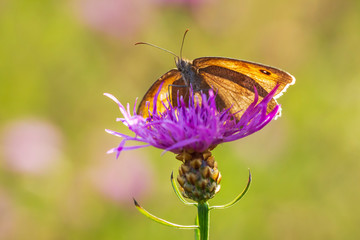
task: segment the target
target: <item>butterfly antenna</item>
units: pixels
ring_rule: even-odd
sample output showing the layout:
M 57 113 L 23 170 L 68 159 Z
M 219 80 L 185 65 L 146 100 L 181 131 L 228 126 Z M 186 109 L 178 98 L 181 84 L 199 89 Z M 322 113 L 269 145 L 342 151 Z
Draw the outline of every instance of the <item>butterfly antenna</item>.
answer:
M 141 45 L 139 44 L 148 45 L 154 47 L 169 53 L 175 56 L 176 57 L 178 56 L 172 52 L 168 50 L 152 44 L 144 42 L 138 42 L 134 44 L 137 45 Z
M 183 36 L 180 50 L 180 59 L 182 59 L 182 51 L 184 43 L 184 42 L 187 32 L 190 30 L 188 29 L 187 28 Z

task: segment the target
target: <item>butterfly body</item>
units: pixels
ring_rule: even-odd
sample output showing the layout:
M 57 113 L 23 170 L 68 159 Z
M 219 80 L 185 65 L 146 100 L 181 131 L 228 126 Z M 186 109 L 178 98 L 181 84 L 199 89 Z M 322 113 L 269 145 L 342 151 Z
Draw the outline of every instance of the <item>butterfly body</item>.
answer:
M 201 88 L 201 78 L 198 73 L 198 69 L 195 68 L 190 60 L 179 58 L 175 58 L 175 62 L 177 69 L 180 73 L 182 78 L 185 85 L 183 86 L 176 86 L 179 87 L 189 87 L 191 86 L 194 92 L 199 92 L 204 89 Z

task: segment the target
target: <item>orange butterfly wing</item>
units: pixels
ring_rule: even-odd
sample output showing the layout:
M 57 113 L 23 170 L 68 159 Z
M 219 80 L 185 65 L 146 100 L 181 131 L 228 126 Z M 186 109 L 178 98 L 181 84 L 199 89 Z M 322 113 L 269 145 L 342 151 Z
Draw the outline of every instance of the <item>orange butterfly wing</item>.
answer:
M 194 60 L 192 64 L 196 68 L 198 73 L 204 81 L 216 91 L 218 92 L 217 104 L 219 109 L 228 108 L 232 106 L 231 112 L 234 113 L 239 111 L 243 111 L 254 101 L 254 87 L 256 87 L 260 101 L 277 85 L 279 85 L 274 98 L 269 104 L 267 112 L 273 110 L 277 103 L 275 99 L 280 96 L 286 89 L 290 85 L 294 84 L 295 78 L 289 74 L 281 70 L 268 66 L 256 63 L 234 59 L 217 57 L 202 57 Z
M 167 103 L 166 99 L 168 95 L 172 96 L 172 85 L 177 85 L 184 86 L 185 84 L 183 80 L 180 72 L 176 69 L 172 69 L 163 75 L 156 81 L 154 83 L 149 89 L 144 96 L 138 107 L 137 112 L 138 115 L 142 115 L 144 117 L 149 117 L 149 108 L 151 113 L 154 106 L 154 98 L 159 90 L 160 85 L 163 84 L 156 101 L 157 109 L 158 112 L 164 112 L 166 109 L 162 102 Z
M 279 97 L 283 91 L 285 91 L 289 85 L 293 85 L 295 82 L 295 78 L 288 73 L 279 69 L 273 67 L 251 62 L 247 61 L 240 60 L 228 58 L 218 57 L 201 57 L 193 60 L 193 66 L 199 69 L 203 69 L 209 66 L 216 66 L 234 71 L 245 75 L 256 81 L 258 83 L 269 93 L 278 83 L 279 87 L 275 95 L 275 98 Z

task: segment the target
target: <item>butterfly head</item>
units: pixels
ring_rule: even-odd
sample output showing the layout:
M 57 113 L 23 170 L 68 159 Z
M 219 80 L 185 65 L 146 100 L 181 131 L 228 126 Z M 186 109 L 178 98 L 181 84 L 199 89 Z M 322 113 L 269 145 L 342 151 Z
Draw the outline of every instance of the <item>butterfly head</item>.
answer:
M 175 63 L 177 68 L 181 73 L 188 72 L 190 69 L 192 65 L 190 60 L 189 62 L 189 60 L 178 57 L 175 58 Z

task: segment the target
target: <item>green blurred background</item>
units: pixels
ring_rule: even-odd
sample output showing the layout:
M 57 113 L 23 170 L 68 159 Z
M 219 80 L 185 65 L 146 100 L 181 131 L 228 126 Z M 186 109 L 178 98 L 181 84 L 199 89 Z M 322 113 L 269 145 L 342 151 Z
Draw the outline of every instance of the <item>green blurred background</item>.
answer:
M 271 1 L 201 0 L 101 0 L 48 1 L 1 0 L 0 8 L 0 239 L 193 239 L 193 231 L 173 229 L 154 223 L 137 212 L 131 201 L 134 195 L 141 205 L 158 216 L 180 224 L 193 224 L 196 209 L 182 205 L 173 193 L 169 179 L 171 171 L 176 171 L 180 164 L 170 152 L 160 157 L 161 150 L 149 148 L 123 153 L 117 161 L 114 155 L 107 155 L 106 151 L 119 143 L 119 139 L 104 132 L 105 128 L 130 133 L 114 119 L 120 115 L 116 104 L 102 95 L 105 91 L 114 94 L 121 102 L 133 104 L 136 97 L 140 97 L 159 76 L 175 66 L 172 56 L 153 48 L 133 45 L 138 41 L 147 41 L 178 53 L 182 36 L 186 28 L 190 29 L 182 54 L 190 59 L 203 56 L 223 56 L 259 62 L 285 69 L 296 77 L 297 81 L 279 101 L 283 108 L 283 115 L 260 132 L 245 139 L 219 146 L 214 152 L 223 176 L 222 189 L 210 204 L 222 204 L 234 198 L 246 184 L 249 167 L 253 173 L 253 183 L 245 198 L 233 208 L 211 212 L 211 239 L 358 239 L 360 235 L 360 193 L 359 189 L 360 173 L 360 126 L 360 43 L 360 2 L 337 0 L 275 0 Z

